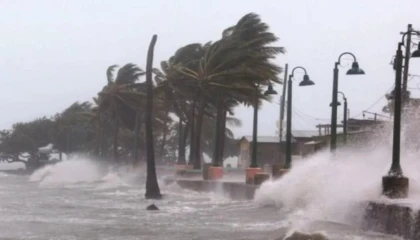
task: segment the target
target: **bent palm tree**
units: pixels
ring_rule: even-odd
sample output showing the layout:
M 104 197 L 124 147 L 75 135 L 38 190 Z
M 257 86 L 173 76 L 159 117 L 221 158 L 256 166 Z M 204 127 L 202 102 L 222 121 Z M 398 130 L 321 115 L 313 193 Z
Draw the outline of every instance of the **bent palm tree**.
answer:
M 256 97 L 263 98 L 259 88 L 268 85 L 270 81 L 281 83 L 277 75 L 281 73 L 282 69 L 278 66 L 270 62 L 278 54 L 284 52 L 284 48 L 269 46 L 278 39 L 274 34 L 268 31 L 268 25 L 262 22 L 258 15 L 251 13 L 241 18 L 236 25 L 225 30 L 222 39 L 206 47 L 197 67 L 180 66 L 179 71 L 196 82 L 200 90 L 200 96 L 197 119 L 197 131 L 194 142 L 199 146 L 195 148 L 194 155 L 196 159 L 200 157 L 199 147 L 200 145 L 200 132 L 202 124 L 203 115 L 206 107 L 210 103 L 218 109 L 217 114 L 217 119 L 222 122 L 227 109 L 226 104 L 227 101 L 234 101 L 247 104 L 254 102 L 255 90 L 257 85 L 259 91 Z M 216 124 L 217 128 L 216 132 L 220 135 L 215 138 L 217 142 L 222 132 L 223 123 Z M 215 157 L 219 156 L 220 147 L 217 147 Z
M 102 112 L 106 112 L 110 116 L 113 121 L 113 127 L 114 131 L 113 138 L 113 143 L 114 161 L 118 163 L 118 135 L 120 126 L 122 125 L 130 129 L 133 129 L 135 124 L 135 115 L 139 97 L 144 93 L 135 90 L 136 82 L 140 76 L 144 75 L 143 71 L 135 65 L 130 63 L 120 68 L 114 81 L 113 72 L 117 66 L 117 65 L 110 66 L 107 70 L 107 77 L 108 83 L 99 94 L 99 108 Z
M 159 187 L 157 178 L 154 155 L 153 135 L 152 122 L 153 100 L 153 90 L 152 75 L 153 53 L 155 44 L 157 40 L 157 35 L 153 35 L 149 48 L 147 58 L 146 72 L 147 94 L 146 116 L 145 120 L 146 130 L 146 141 L 147 163 L 147 171 L 146 188 L 145 199 L 158 199 L 162 198 Z

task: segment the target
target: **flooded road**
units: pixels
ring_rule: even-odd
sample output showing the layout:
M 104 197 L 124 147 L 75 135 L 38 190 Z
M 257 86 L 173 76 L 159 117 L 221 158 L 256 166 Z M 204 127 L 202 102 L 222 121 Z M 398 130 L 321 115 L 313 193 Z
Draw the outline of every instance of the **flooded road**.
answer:
M 72 171 L 67 165 L 64 172 L 58 166 L 27 176 L 15 176 L 0 173 L 0 239 L 35 239 L 39 240 L 54 239 L 148 239 L 164 240 L 221 239 L 282 239 L 289 230 L 293 230 L 287 218 L 287 214 L 277 207 L 263 207 L 253 201 L 233 201 L 212 193 L 200 193 L 181 189 L 175 184 L 165 185 L 161 181 L 161 189 L 165 199 L 158 201 L 144 200 L 144 177 L 129 174 L 125 176 L 114 174 L 100 174 L 94 170 L 92 166 L 85 166 L 84 170 Z M 374 235 L 335 224 L 319 223 L 310 231 L 322 231 L 333 240 L 348 239 L 364 239 L 368 240 L 379 239 L 397 239 L 399 238 Z M 161 210 L 157 211 L 145 211 L 146 207 L 154 202 Z

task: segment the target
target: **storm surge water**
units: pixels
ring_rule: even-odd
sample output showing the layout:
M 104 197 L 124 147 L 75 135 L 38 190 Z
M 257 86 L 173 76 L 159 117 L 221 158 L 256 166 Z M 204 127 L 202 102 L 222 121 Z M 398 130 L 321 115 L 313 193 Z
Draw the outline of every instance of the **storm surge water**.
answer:
M 0 239 L 107 239 L 111 240 L 124 239 L 154 239 L 158 240 L 173 239 L 177 240 L 192 239 L 258 239 L 269 236 L 269 240 L 281 236 L 282 219 L 276 214 L 271 214 L 273 209 L 261 208 L 251 201 L 236 201 L 211 193 L 198 192 L 182 189 L 178 185 L 159 183 L 165 198 L 158 201 L 144 199 L 146 170 L 143 166 L 135 170 L 130 168 L 110 169 L 107 165 L 85 157 L 78 157 L 36 170 L 30 177 L 22 176 L 4 177 L 0 183 L 0 192 L 3 196 L 0 206 Z M 173 168 L 158 167 L 158 175 L 162 177 L 173 175 Z M 145 211 L 150 204 L 156 204 L 161 211 Z
M 38 182 L 40 187 L 60 187 L 84 183 L 105 182 L 115 183 L 118 185 L 122 183 L 121 179 L 119 177 L 117 172 L 109 171 L 107 167 L 103 164 L 85 157 L 76 157 L 71 159 L 57 163 L 53 165 L 48 165 L 35 171 L 30 177 L 28 181 L 34 182 Z
M 278 180 L 265 182 L 256 193 L 255 202 L 264 206 L 276 206 L 287 212 L 287 219 L 290 229 L 305 231 L 309 226 L 318 221 L 340 223 L 359 227 L 363 218 L 366 205 L 369 200 L 389 200 L 381 196 L 381 184 L 382 176 L 386 175 L 391 165 L 391 145 L 362 149 L 340 149 L 333 158 L 329 150 L 318 153 L 304 160 L 294 162 L 291 171 Z M 420 202 L 420 168 L 416 151 L 406 149 L 401 157 L 401 163 L 404 173 L 410 180 L 409 199 L 399 200 L 412 203 Z

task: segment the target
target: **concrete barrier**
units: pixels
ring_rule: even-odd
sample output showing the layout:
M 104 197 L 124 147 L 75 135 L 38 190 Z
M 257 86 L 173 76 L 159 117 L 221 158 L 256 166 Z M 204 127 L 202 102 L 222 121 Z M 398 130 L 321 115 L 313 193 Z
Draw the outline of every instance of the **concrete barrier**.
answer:
M 378 232 L 400 236 L 406 239 L 412 240 L 416 240 L 420 239 L 420 214 L 419 210 L 415 211 L 413 209 L 410 205 L 405 204 L 401 203 L 392 203 L 378 202 L 372 201 L 367 204 L 367 208 L 365 212 L 363 227 L 365 230 L 369 230 Z
M 270 175 L 268 173 L 262 172 L 260 173 L 256 173 L 254 177 L 254 184 L 259 186 L 260 185 L 264 182 L 270 179 Z
M 204 164 L 203 165 L 203 169 L 177 169 L 175 173 L 175 175 L 179 177 L 180 178 L 187 179 L 201 179 L 208 180 L 208 169 L 211 165 L 206 163 Z M 245 178 L 245 170 L 243 169 L 239 169 L 231 168 L 233 169 L 225 168 L 223 170 L 224 174 L 223 178 L 228 178 L 226 179 L 233 178 Z
M 214 192 L 230 198 L 236 200 L 250 200 L 254 198 L 255 190 L 259 187 L 254 185 L 248 185 L 244 183 L 234 182 L 211 181 L 203 180 L 186 180 L 166 179 L 165 182 L 166 184 L 170 184 L 175 182 L 177 184 L 182 188 L 196 191 L 201 192 Z

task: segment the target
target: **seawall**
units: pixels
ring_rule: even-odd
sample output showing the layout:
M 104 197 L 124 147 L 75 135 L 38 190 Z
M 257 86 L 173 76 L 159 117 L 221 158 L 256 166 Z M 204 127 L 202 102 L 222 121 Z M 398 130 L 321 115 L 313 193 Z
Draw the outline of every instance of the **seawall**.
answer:
M 410 240 L 420 240 L 420 210 L 413 210 L 414 208 L 410 204 L 398 203 L 392 203 L 377 201 L 372 201 L 368 203 L 368 205 L 365 214 L 363 227 L 364 229 L 387 234 L 397 235 Z
M 207 180 L 187 180 L 165 179 L 165 184 L 169 184 L 174 183 L 178 184 L 181 188 L 202 192 L 213 192 L 218 193 L 229 198 L 237 200 L 253 200 L 255 192 L 258 187 L 259 186 L 236 182 L 209 181 Z

